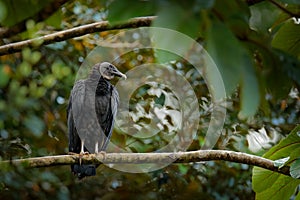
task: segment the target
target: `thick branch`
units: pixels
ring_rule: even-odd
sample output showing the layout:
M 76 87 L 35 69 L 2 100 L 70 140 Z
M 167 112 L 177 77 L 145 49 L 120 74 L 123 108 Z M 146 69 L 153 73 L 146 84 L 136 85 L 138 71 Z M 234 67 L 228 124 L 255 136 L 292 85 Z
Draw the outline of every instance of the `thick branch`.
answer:
M 26 47 L 34 47 L 44 44 L 42 45 L 50 44 L 50 43 L 63 41 L 68 39 L 80 36 L 91 33 L 104 31 L 121 29 L 142 27 L 149 26 L 155 17 L 140 17 L 131 20 L 125 23 L 115 25 L 111 25 L 106 21 L 98 22 L 73 28 L 63 31 L 61 31 L 40 37 L 23 41 L 0 46 L 0 56 L 3 55 L 17 52 L 21 50 Z
M 96 154 L 84 155 L 82 158 L 82 163 L 89 164 L 99 164 L 103 163 L 108 164 L 123 164 L 160 163 L 185 163 L 205 161 L 218 160 L 228 161 L 233 162 L 242 163 L 259 167 L 276 172 L 286 175 L 290 176 L 289 167 L 285 167 L 279 168 L 274 166 L 274 161 L 267 159 L 261 157 L 239 152 L 228 151 L 222 150 L 200 150 L 198 151 L 183 152 L 173 153 L 118 153 Z M 76 163 L 79 163 L 79 155 L 59 155 L 57 156 L 51 156 L 21 159 L 0 162 L 0 166 L 9 164 L 18 165 L 22 165 L 26 166 L 30 168 L 37 167 L 44 167 L 62 165 L 68 165 Z
M 61 6 L 69 0 L 56 0 L 52 2 L 49 5 L 44 8 L 39 12 L 32 18 L 35 22 L 39 22 L 44 20 L 46 19 L 58 10 L 60 6 Z M 29 18 L 18 23 L 11 27 L 4 27 L 0 28 L 0 38 L 5 38 L 10 37 L 26 30 L 26 22 Z

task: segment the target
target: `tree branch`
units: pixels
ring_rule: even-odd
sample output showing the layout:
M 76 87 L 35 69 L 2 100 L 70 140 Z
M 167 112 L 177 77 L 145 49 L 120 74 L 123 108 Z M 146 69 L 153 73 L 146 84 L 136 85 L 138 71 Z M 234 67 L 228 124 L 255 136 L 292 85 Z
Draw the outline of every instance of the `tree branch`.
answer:
M 57 0 L 52 2 L 47 6 L 45 7 L 40 11 L 32 18 L 35 22 L 39 22 L 45 20 L 59 9 L 59 7 L 66 3 L 66 2 L 70 0 Z M 10 37 L 26 30 L 26 22 L 31 18 L 27 18 L 11 27 L 4 27 L 0 28 L 0 38 L 5 38 Z
M 185 163 L 206 161 L 219 160 L 227 161 L 246 164 L 255 166 L 290 176 L 289 167 L 285 167 L 279 168 L 274 166 L 274 161 L 257 156 L 249 154 L 238 152 L 222 150 L 199 150 L 197 151 L 184 152 L 170 153 L 108 153 L 104 155 L 102 154 L 91 154 L 82 156 L 82 164 L 99 164 L 103 163 L 108 164 L 124 164 L 167 163 Z M 68 165 L 72 164 L 79 163 L 79 155 L 78 154 L 74 155 L 64 155 L 50 156 L 30 158 L 23 159 L 19 159 L 8 161 L 4 161 L 0 162 L 0 166 L 12 164 L 13 165 L 21 165 L 25 166 L 29 168 L 40 167 L 44 167 L 62 165 Z
M 142 27 L 149 26 L 155 17 L 153 16 L 148 17 L 143 17 L 135 18 L 127 22 L 120 24 L 115 25 L 111 25 L 106 21 L 98 22 L 85 25 L 54 33 L 36 38 L 23 41 L 0 46 L 0 56 L 17 52 L 21 50 L 26 47 L 36 47 L 42 45 L 50 44 L 50 43 L 63 41 L 72 38 L 80 36 L 91 33 L 104 31 L 121 29 Z

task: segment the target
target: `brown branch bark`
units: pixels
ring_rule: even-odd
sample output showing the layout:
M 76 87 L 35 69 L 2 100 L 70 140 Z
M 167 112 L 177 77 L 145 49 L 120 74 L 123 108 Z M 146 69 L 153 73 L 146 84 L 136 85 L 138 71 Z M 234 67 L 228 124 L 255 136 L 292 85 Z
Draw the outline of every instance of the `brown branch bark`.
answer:
M 111 25 L 106 21 L 98 22 L 81 26 L 58 32 L 43 36 L 36 38 L 23 41 L 0 46 L 0 56 L 17 52 L 21 50 L 26 47 L 36 47 L 42 45 L 50 44 L 50 43 L 63 41 L 72 38 L 80 36 L 91 33 L 104 31 L 121 29 L 143 27 L 150 26 L 152 20 L 156 17 L 151 16 L 147 17 L 143 17 L 135 18 L 127 22 L 121 24 Z
M 35 22 L 39 22 L 44 20 L 51 16 L 53 14 L 64 4 L 70 0 L 56 0 L 52 2 L 49 5 L 44 8 L 33 17 L 32 18 Z M 7 38 L 24 31 L 26 30 L 26 21 L 30 19 L 31 18 L 28 18 L 18 23 L 13 26 L 9 27 L 4 27 L 0 28 L 0 38 Z
M 82 158 L 82 163 L 87 164 L 99 164 L 103 163 L 108 164 L 123 164 L 160 163 L 185 163 L 206 161 L 219 160 L 227 161 L 246 164 L 255 166 L 290 176 L 289 167 L 285 167 L 279 168 L 274 166 L 274 161 L 257 156 L 249 154 L 238 152 L 222 150 L 199 150 L 197 151 L 184 152 L 170 153 L 108 153 L 104 155 L 102 154 L 94 154 L 84 155 Z M 61 165 L 68 165 L 76 163 L 79 163 L 79 154 L 75 155 L 64 155 L 50 156 L 31 158 L 11 160 L 12 161 L 4 161 L 0 162 L 0 166 L 12 164 L 13 165 L 21 165 L 25 166 L 29 168 L 40 167 L 45 167 Z

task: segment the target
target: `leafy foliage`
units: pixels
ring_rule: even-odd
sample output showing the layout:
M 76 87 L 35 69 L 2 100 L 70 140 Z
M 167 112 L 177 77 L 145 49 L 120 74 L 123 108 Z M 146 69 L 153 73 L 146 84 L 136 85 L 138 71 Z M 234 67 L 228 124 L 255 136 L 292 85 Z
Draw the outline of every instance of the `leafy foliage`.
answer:
M 290 22 L 285 23 L 276 34 L 273 39 L 272 44 L 274 47 L 282 50 L 286 52 L 299 58 L 300 46 L 299 42 L 300 38 L 299 34 L 298 34 L 300 30 L 299 26 L 298 26 L 292 21 L 288 21 Z
M 271 148 L 263 157 L 268 158 L 274 160 L 276 159 L 275 164 L 281 167 L 286 166 L 290 166 L 290 173 L 292 177 L 290 177 L 273 172 L 268 171 L 254 166 L 253 173 L 253 188 L 257 195 L 257 199 L 263 199 L 267 198 L 278 199 L 283 199 L 291 197 L 294 194 L 295 190 L 300 183 L 299 176 L 300 176 L 299 172 L 300 138 L 299 134 L 300 130 L 299 124 L 290 134 L 277 145 Z
M 51 0 L 47 0 L 42 2 L 38 2 L 34 0 L 27 0 L 15 1 L 3 0 L 2 3 L 1 8 L 3 12 L 2 11 L 3 14 L 1 22 L 0 22 L 2 26 L 11 26 L 16 24 L 25 19 L 34 15 L 44 7 L 51 2 Z

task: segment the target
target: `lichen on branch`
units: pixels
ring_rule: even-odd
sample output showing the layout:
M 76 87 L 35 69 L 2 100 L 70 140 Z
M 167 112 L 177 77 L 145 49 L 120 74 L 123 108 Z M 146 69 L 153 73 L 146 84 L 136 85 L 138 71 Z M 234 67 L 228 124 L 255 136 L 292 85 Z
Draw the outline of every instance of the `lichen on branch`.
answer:
M 183 152 L 169 153 L 108 153 L 104 154 L 102 153 L 85 155 L 81 156 L 79 154 L 69 155 L 63 155 L 49 156 L 29 158 L 22 159 L 18 159 L 7 161 L 0 161 L 0 168 L 6 165 L 22 165 L 29 168 L 42 167 L 56 166 L 61 165 L 70 165 L 75 163 L 79 163 L 80 157 L 83 164 L 99 164 L 103 163 L 108 164 L 138 164 L 161 163 L 189 163 L 193 162 L 214 161 L 220 160 L 246 164 L 259 167 L 276 172 L 289 176 L 290 176 L 289 167 L 284 167 L 280 168 L 275 166 L 273 161 L 268 159 L 253 155 L 245 153 L 223 150 L 200 150 L 196 151 Z

